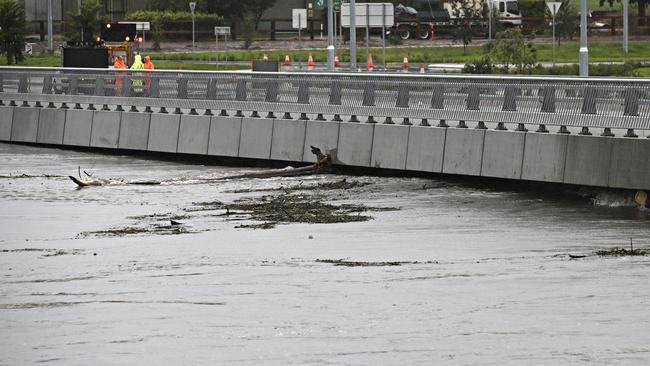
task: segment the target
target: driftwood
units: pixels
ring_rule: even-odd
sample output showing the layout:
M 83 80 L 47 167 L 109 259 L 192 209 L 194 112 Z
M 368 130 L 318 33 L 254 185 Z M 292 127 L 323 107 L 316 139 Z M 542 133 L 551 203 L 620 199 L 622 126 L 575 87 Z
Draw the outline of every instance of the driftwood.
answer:
M 317 162 L 308 166 L 297 168 L 292 168 L 278 169 L 225 177 L 214 179 L 215 180 L 242 179 L 247 178 L 258 178 L 287 177 L 326 173 L 331 171 L 332 166 L 330 156 L 325 154 L 318 148 L 311 146 L 311 152 L 317 157 Z M 107 179 L 96 178 L 89 173 L 85 171 L 83 177 L 79 167 L 79 178 L 72 176 L 68 177 L 79 187 L 98 186 L 102 186 L 114 183 L 118 184 L 141 185 L 158 185 L 162 182 L 152 181 L 138 181 L 132 182 L 114 181 Z
M 331 171 L 332 165 L 330 156 L 323 154 L 321 150 L 311 145 L 311 152 L 317 157 L 317 162 L 308 166 L 297 168 L 292 168 L 278 169 L 246 174 L 224 177 L 218 179 L 220 180 L 250 178 L 260 178 L 283 177 L 299 176 L 306 175 L 326 173 Z

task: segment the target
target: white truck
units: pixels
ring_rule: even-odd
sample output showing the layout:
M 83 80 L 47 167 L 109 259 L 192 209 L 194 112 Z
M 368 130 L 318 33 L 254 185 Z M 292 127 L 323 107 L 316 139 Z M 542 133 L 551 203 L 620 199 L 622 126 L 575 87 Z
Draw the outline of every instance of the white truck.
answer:
M 454 2 L 446 0 L 409 0 L 404 4 L 400 4 L 395 7 L 395 25 L 392 30 L 402 39 L 414 38 L 427 39 L 431 37 L 432 30 L 435 32 L 445 32 L 455 25 L 455 21 Z M 482 25 L 486 25 L 487 21 L 486 16 L 492 8 L 492 16 L 499 20 L 505 27 L 517 27 L 522 25 L 521 12 L 519 6 L 518 0 L 476 0 L 475 4 L 479 9 L 484 18 Z

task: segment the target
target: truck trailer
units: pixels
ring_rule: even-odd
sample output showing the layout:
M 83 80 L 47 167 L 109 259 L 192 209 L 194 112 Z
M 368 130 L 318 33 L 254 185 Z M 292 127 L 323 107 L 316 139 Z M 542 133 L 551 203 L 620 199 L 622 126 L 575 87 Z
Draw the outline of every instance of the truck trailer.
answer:
M 395 8 L 395 24 L 392 29 L 400 38 L 405 40 L 411 38 L 428 39 L 435 32 L 448 30 L 457 25 L 457 17 L 454 11 L 454 1 L 442 0 L 410 0 L 403 4 L 398 4 Z M 479 28 L 486 28 L 490 9 L 495 18 L 506 27 L 519 27 L 522 23 L 518 0 L 476 0 L 474 4 L 482 15 L 481 23 Z

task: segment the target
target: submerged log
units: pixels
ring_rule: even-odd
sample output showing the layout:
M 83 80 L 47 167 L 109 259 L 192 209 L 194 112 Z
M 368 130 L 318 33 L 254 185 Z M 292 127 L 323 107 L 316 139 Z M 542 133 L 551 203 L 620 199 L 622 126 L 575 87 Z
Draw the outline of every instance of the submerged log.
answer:
M 308 166 L 297 168 L 290 168 L 270 170 L 259 172 L 223 177 L 218 179 L 218 180 L 254 178 L 289 177 L 307 175 L 327 173 L 331 171 L 332 165 L 330 156 L 323 154 L 321 150 L 311 145 L 311 152 L 317 157 L 317 162 Z
M 218 178 L 213 180 L 243 179 L 250 178 L 290 177 L 306 175 L 327 173 L 331 171 L 332 165 L 330 156 L 325 154 L 318 148 L 311 146 L 311 152 L 317 157 L 317 162 L 308 166 L 297 168 L 292 168 L 278 169 Z M 92 175 L 84 171 L 84 176 L 81 175 L 81 171 L 79 168 L 79 178 L 72 176 L 68 176 L 78 187 L 101 186 L 112 184 L 147 185 L 158 185 L 162 182 L 154 181 L 137 181 L 131 182 L 115 181 L 93 177 Z

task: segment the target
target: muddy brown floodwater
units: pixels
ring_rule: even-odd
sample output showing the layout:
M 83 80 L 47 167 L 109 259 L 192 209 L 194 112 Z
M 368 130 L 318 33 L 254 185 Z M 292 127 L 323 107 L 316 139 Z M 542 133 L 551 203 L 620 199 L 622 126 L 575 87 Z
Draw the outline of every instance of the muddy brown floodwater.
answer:
M 390 365 L 441 364 L 464 365 L 578 364 L 593 365 L 647 365 L 650 361 L 650 256 L 624 254 L 631 241 L 641 255 L 650 247 L 650 213 L 635 206 L 629 195 L 611 192 L 563 195 L 432 179 L 329 175 L 286 178 L 215 181 L 219 177 L 254 172 L 258 169 L 195 165 L 139 158 L 0 144 L 0 365 L 50 364 L 55 365 Z M 78 165 L 99 177 L 127 181 L 162 181 L 161 185 L 145 186 L 121 184 L 77 189 L 67 176 L 76 174 Z

